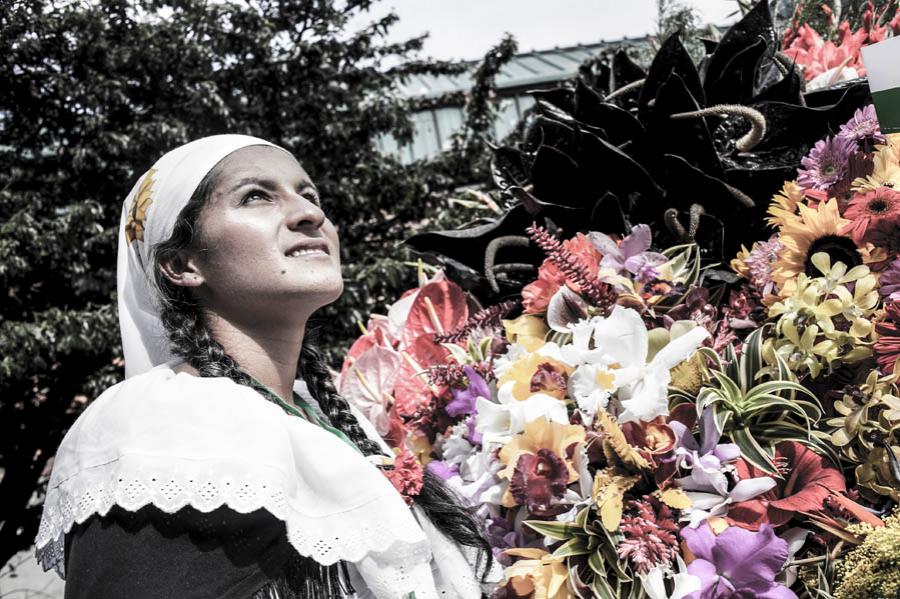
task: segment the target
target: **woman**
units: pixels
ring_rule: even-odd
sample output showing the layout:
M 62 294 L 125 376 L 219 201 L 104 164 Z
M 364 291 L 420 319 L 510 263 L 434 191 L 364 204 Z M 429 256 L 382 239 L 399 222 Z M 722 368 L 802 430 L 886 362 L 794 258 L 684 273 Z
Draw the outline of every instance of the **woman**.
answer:
M 55 457 L 36 546 L 38 560 L 67 579 L 66 599 L 114 597 L 232 598 L 297 597 L 481 597 L 499 574 L 476 522 L 433 477 L 426 473 L 420 491 L 404 495 L 384 475 L 394 455 L 362 414 L 339 396 L 306 328 L 310 314 L 337 299 L 343 290 L 337 230 L 324 213 L 315 185 L 292 155 L 276 145 L 245 135 L 216 135 L 191 142 L 169 152 L 139 179 L 124 203 L 119 233 L 118 303 L 127 378 L 98 396 L 68 431 Z

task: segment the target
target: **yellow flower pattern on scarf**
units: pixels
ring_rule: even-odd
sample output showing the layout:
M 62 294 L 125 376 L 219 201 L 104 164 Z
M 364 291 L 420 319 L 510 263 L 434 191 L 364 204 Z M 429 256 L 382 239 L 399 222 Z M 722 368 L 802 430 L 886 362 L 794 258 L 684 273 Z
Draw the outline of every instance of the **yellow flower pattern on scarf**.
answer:
M 135 239 L 143 241 L 144 224 L 147 209 L 152 202 L 151 194 L 156 170 L 151 168 L 143 179 L 138 193 L 134 201 L 128 216 L 125 226 L 125 232 L 127 243 L 132 243 Z

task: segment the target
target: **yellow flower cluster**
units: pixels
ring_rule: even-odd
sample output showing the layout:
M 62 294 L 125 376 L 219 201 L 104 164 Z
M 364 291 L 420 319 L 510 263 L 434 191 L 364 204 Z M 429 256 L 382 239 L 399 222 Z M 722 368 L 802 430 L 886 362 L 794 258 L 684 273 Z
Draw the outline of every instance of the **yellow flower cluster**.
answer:
M 877 281 L 866 266 L 860 265 L 848 270 L 845 264 L 838 262 L 832 265 L 829 256 L 822 251 L 811 257 L 812 263 L 823 276 L 812 278 L 803 273 L 798 275 L 795 288 L 789 297 L 770 305 L 768 312 L 769 318 L 777 318 L 775 337 L 767 340 L 764 351 L 767 361 L 774 364 L 776 352 L 796 373 L 807 372 L 815 379 L 825 367 L 830 370 L 835 363 L 853 363 L 871 356 L 874 328 L 871 318 L 878 304 Z M 847 283 L 854 283 L 853 293 L 847 287 Z
M 836 563 L 836 586 L 834 595 L 836 599 L 847 599 L 900 597 L 900 508 L 895 508 L 893 514 L 884 520 L 886 526 L 877 528 L 866 525 L 851 527 L 853 533 L 866 536 L 864 542 Z

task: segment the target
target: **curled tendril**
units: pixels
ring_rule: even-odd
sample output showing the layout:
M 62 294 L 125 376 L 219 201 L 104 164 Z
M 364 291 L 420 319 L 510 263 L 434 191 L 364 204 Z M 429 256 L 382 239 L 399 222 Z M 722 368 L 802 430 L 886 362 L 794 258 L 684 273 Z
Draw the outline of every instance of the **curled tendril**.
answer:
M 534 266 L 515 263 L 508 265 L 496 265 L 496 259 L 497 253 L 501 248 L 508 247 L 528 247 L 530 243 L 529 237 L 510 235 L 508 236 L 500 236 L 490 241 L 485 251 L 484 272 L 490 286 L 494 293 L 499 293 L 500 289 L 496 277 L 496 272 L 507 272 L 515 270 L 531 270 Z M 519 268 L 524 265 L 527 268 Z
M 664 222 L 670 231 L 680 242 L 684 243 L 693 241 L 696 236 L 699 226 L 699 219 L 702 214 L 705 214 L 705 208 L 701 205 L 696 203 L 691 205 L 689 212 L 689 221 L 687 230 L 678 219 L 679 211 L 674 208 L 667 209 L 664 214 Z
M 750 151 L 761 142 L 766 132 L 766 121 L 764 115 L 759 111 L 750 107 L 736 104 L 723 104 L 695 111 L 671 114 L 669 118 L 678 119 L 698 118 L 708 116 L 722 116 L 731 115 L 744 117 L 751 122 L 751 130 L 736 141 L 736 148 L 742 152 Z

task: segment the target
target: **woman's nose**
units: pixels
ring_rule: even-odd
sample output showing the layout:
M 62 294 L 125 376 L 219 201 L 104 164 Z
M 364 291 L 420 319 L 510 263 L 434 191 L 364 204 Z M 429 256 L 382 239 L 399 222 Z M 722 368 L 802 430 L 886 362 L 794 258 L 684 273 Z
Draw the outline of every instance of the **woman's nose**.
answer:
M 324 223 L 325 217 L 323 210 L 317 205 L 315 201 L 299 194 L 294 194 L 292 200 L 289 204 L 288 225 L 290 229 L 299 228 L 305 226 L 312 226 L 317 229 Z

